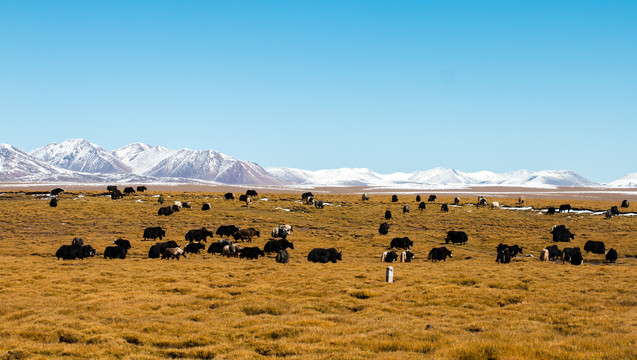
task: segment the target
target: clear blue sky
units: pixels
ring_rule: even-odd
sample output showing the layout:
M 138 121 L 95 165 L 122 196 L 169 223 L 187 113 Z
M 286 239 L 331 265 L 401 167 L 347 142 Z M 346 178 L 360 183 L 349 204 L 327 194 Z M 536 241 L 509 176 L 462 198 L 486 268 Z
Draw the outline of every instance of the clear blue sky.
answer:
M 381 173 L 421 170 L 439 166 L 467 171 L 490 170 L 494 171 L 560 169 L 573 170 L 594 181 L 609 182 L 637 169 L 637 1 L 91 1 L 0 1 L 0 140 L 27 151 L 70 138 L 84 138 L 110 151 L 136 141 L 173 148 L 212 149 L 265 166 L 284 166 L 308 169 L 366 167 Z

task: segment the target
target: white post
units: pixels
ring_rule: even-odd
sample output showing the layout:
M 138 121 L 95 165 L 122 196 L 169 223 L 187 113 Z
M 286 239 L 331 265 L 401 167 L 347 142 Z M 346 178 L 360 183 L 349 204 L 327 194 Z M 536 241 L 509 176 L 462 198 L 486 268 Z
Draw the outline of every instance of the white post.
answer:
M 392 266 L 388 266 L 386 269 L 386 282 L 391 283 L 393 283 L 393 273 L 394 271 Z

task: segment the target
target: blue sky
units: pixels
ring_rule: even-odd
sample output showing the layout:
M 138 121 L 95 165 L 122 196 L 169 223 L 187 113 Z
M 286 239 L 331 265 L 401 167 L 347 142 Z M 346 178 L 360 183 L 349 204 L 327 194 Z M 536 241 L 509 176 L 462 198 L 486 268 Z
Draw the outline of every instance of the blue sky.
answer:
M 265 166 L 286 166 L 312 170 L 343 167 L 366 167 L 381 173 L 422 170 L 438 166 L 466 171 L 494 171 L 560 169 L 573 170 L 596 182 L 609 182 L 637 169 L 637 1 L 387 1 L 1 1 L 0 6 L 0 142 L 9 143 L 26 151 L 71 138 L 84 138 L 110 151 L 136 141 L 173 148 L 212 149 Z

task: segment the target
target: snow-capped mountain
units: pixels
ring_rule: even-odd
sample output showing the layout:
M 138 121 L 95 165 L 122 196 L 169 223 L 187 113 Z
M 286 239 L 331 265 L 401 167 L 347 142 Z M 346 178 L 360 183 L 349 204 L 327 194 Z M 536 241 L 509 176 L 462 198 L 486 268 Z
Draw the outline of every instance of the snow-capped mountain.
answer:
M 177 151 L 158 146 L 152 146 L 147 144 L 137 143 L 132 143 L 122 148 L 112 151 L 111 154 L 131 168 L 133 173 L 143 174 L 147 173 L 160 162 L 172 156 Z
M 151 168 L 141 174 L 158 177 L 177 177 L 215 181 L 224 183 L 239 184 L 250 184 L 269 185 L 281 183 L 256 164 L 251 162 L 242 161 L 212 150 L 202 150 L 202 151 L 186 149 L 182 149 L 174 152 L 169 156 L 158 162 Z
M 83 177 L 75 172 L 64 169 L 39 160 L 19 149 L 11 145 L 5 144 L 0 144 L 0 181 L 6 182 L 21 181 L 46 181 L 50 179 L 65 181 L 81 178 L 87 181 L 96 180 L 89 177 Z
M 607 187 L 620 188 L 637 188 L 637 173 L 630 173 L 628 174 L 627 174 L 621 178 L 607 184 L 606 185 Z
M 389 187 L 410 189 L 429 188 L 447 188 L 473 186 L 518 186 L 538 188 L 547 187 L 593 187 L 601 186 L 572 171 L 556 170 L 533 171 L 523 170 L 501 173 L 486 171 L 467 173 L 454 169 L 437 168 L 409 173 L 398 172 L 389 174 L 380 174 L 365 168 L 344 168 L 313 171 L 281 167 L 266 170 L 255 163 L 237 159 L 213 150 L 195 150 L 185 149 L 175 150 L 139 143 L 134 143 L 110 152 L 83 139 L 74 139 L 36 149 L 29 154 L 11 145 L 0 144 L 0 182 L 140 183 L 185 183 L 255 185 L 345 186 Z M 637 173 L 631 173 L 604 186 L 608 187 L 637 187 Z
M 104 179 L 137 179 L 138 181 L 155 182 L 162 178 L 161 182 L 172 181 L 177 178 L 185 182 L 201 181 L 218 183 L 233 184 L 273 185 L 281 184 L 257 164 L 236 159 L 213 150 L 205 150 L 201 151 L 185 149 L 177 150 L 172 150 L 159 146 L 155 146 L 139 143 L 134 143 L 113 151 L 109 152 L 98 146 L 82 139 L 65 140 L 58 144 L 51 144 L 35 150 L 30 153 L 32 157 L 44 163 L 64 169 L 77 172 L 77 178 L 86 179 L 87 174 L 98 174 Z
M 426 187 L 492 185 L 536 187 L 571 186 L 600 186 L 576 173 L 569 171 L 557 171 L 553 170 L 537 171 L 522 170 L 504 173 L 500 174 L 488 171 L 483 171 L 472 173 L 466 173 L 453 169 L 436 168 L 424 171 L 418 171 L 411 173 L 378 174 L 368 169 L 352 169 L 346 168 L 314 171 L 286 168 L 271 168 L 267 171 L 278 180 L 300 185 L 325 186 L 353 186 L 351 185 L 390 187 Z
M 53 143 L 37 149 L 31 152 L 30 155 L 37 159 L 68 170 L 90 173 L 115 174 L 121 174 L 130 173 L 132 169 L 114 156 L 102 148 L 83 139 L 70 139 L 57 144 Z

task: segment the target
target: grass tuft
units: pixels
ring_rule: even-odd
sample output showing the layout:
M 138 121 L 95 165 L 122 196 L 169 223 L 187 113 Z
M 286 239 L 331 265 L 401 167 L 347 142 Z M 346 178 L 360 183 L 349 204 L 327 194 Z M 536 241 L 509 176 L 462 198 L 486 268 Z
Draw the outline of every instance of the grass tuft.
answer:
M 283 314 L 283 311 L 279 308 L 275 306 L 270 305 L 262 306 L 250 305 L 252 306 L 245 306 L 240 309 L 244 312 L 244 314 L 251 316 L 257 315 L 266 314 L 277 316 Z

